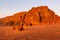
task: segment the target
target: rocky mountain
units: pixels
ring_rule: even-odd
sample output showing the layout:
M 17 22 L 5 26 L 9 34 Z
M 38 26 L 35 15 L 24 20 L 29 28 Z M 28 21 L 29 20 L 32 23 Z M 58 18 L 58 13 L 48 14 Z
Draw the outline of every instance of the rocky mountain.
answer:
M 8 16 L 4 18 L 0 19 L 0 25 L 7 25 L 5 26 L 10 25 L 12 26 L 13 25 L 22 25 L 20 24 L 29 25 L 36 25 L 40 24 L 45 23 L 45 24 L 56 23 L 60 22 L 60 17 L 54 13 L 51 9 L 48 8 L 48 6 L 41 6 L 37 7 L 34 7 L 27 12 L 28 11 L 23 12 L 19 12 L 15 14 L 12 16 Z

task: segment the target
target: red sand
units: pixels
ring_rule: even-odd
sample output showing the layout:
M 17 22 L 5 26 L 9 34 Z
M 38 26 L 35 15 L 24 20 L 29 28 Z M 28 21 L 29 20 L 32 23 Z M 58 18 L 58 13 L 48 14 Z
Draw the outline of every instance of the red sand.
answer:
M 22 31 L 13 30 L 12 28 L 14 27 L 5 26 L 7 27 L 0 27 L 0 40 L 60 40 L 60 24 L 43 24 L 39 25 L 36 25 L 26 29 Z

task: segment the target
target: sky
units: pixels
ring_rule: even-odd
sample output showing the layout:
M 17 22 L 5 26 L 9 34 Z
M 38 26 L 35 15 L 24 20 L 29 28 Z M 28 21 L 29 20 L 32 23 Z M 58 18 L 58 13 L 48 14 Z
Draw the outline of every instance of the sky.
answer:
M 30 10 L 32 7 L 43 6 L 47 5 L 45 6 L 47 6 L 52 10 L 58 15 L 60 16 L 60 11 L 59 13 L 60 9 L 60 0 L 0 0 L 0 18 L 1 18 L 12 15 L 18 12 Z

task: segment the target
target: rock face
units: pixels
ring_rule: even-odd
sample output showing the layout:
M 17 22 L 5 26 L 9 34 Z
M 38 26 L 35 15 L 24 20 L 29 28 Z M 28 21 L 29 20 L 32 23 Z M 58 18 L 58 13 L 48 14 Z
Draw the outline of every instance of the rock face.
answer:
M 37 25 L 43 23 L 49 24 L 52 23 L 58 23 L 60 21 L 60 17 L 56 15 L 55 14 L 55 13 L 46 6 L 40 6 L 38 7 L 34 7 L 30 10 L 27 12 L 21 12 L 17 13 L 12 16 L 10 16 L 0 19 L 0 24 L 7 25 L 22 25 L 20 24 L 29 25 Z

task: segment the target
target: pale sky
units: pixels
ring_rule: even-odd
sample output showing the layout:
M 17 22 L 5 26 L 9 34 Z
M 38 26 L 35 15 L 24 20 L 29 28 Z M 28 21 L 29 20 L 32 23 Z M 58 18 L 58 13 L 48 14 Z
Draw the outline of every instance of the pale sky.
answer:
M 9 15 L 12 15 L 17 12 L 29 10 L 33 7 L 36 6 L 42 6 L 43 5 L 44 6 L 45 5 L 49 7 L 51 9 L 57 14 L 60 15 L 60 0 L 0 0 L 0 18 L 2 18 Z

